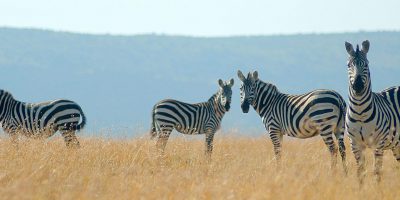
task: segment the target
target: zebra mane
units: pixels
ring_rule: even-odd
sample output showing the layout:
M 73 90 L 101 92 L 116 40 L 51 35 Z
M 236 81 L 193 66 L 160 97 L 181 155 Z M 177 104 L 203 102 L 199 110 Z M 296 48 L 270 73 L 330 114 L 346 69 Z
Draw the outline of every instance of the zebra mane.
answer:
M 275 85 L 271 83 L 262 81 L 263 80 L 258 79 L 256 82 L 256 83 L 258 86 L 258 88 L 260 88 L 265 85 L 264 91 L 265 89 L 266 91 L 266 89 L 273 92 L 278 93 L 279 93 L 279 91 L 276 85 Z
M 349 56 L 349 57 L 348 61 L 351 62 L 355 60 L 366 60 L 368 64 L 368 62 L 365 52 L 364 54 L 361 50 L 360 51 L 358 46 L 357 44 L 357 48 L 354 54 L 355 55 Z
M 7 102 L 13 102 L 17 101 L 15 100 L 10 92 L 4 90 L 0 90 L 0 123 L 1 124 L 3 125 L 5 117 L 5 115 L 8 113 L 4 110 L 7 110 L 8 104 Z
M 226 112 L 225 111 L 220 109 L 222 108 L 222 106 L 220 102 L 219 100 L 218 102 L 218 98 L 221 94 L 222 93 L 221 90 L 219 90 L 211 96 L 207 102 L 212 108 L 216 114 L 217 113 L 224 115 L 222 114 Z
M 213 104 L 216 100 L 220 94 L 220 90 L 217 90 L 219 91 L 215 93 L 209 98 L 208 102 Z
M 13 95 L 9 92 L 4 90 L 0 90 L 0 98 L 2 96 L 9 97 L 14 100 L 14 99 Z

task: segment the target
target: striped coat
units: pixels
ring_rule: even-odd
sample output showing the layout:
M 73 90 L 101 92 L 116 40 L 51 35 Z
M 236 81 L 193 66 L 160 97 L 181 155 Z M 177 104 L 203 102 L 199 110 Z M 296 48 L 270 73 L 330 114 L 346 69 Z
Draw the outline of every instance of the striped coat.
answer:
M 373 149 L 375 158 L 375 167 L 374 172 L 378 181 L 380 181 L 382 164 L 382 159 L 384 150 L 392 150 L 396 159 L 400 162 L 400 87 L 392 87 L 377 93 L 372 92 L 371 80 L 369 68 L 369 63 L 367 56 L 370 44 L 368 40 L 362 43 L 362 49 L 360 50 L 358 44 L 355 51 L 351 44 L 347 42 L 344 44 L 349 55 L 348 63 L 349 85 L 349 105 L 346 117 L 346 126 L 348 134 L 351 140 L 352 150 L 358 164 L 358 175 L 362 184 L 365 174 L 365 161 L 364 150 L 367 148 Z
M 211 96 L 209 100 L 205 102 L 195 104 L 191 104 L 171 99 L 163 100 L 157 103 L 153 108 L 152 114 L 151 137 L 158 137 L 157 145 L 160 150 L 163 151 L 170 134 L 174 130 L 184 134 L 206 134 L 206 154 L 210 155 L 212 151 L 213 145 L 212 143 L 215 132 L 219 129 L 223 117 L 230 108 L 232 89 L 234 82 L 232 78 L 229 82 L 223 82 L 220 78 L 219 82 L 219 90 Z
M 240 88 L 241 104 L 242 112 L 247 113 L 251 105 L 260 116 L 264 125 L 272 140 L 276 157 L 279 160 L 281 156 L 281 146 L 283 135 L 298 138 L 308 138 L 320 135 L 327 146 L 332 156 L 332 165 L 335 165 L 336 159 L 337 149 L 334 142 L 333 137 L 337 139 L 344 169 L 347 170 L 345 162 L 346 158 L 344 140 L 344 122 L 346 106 L 345 102 L 341 96 L 336 92 L 331 90 L 317 90 L 301 95 L 290 95 L 279 92 L 276 86 L 270 83 L 266 83 L 259 79 L 257 71 L 250 73 L 245 77 L 241 71 L 238 71 L 238 76 L 242 83 Z
M 72 101 L 62 99 L 39 103 L 27 103 L 16 100 L 9 92 L 0 89 L 0 122 L 4 131 L 10 135 L 14 139 L 20 135 L 35 138 L 47 138 L 53 135 L 59 130 L 65 140 L 67 146 L 79 146 L 79 143 L 74 132 L 82 129 L 86 123 L 86 118 L 80 106 Z

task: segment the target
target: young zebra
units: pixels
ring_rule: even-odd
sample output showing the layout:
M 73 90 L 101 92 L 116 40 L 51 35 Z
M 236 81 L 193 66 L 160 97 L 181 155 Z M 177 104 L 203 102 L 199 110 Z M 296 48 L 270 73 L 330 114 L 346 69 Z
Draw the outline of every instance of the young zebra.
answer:
M 364 151 L 367 147 L 374 150 L 375 162 L 375 167 L 374 172 L 378 182 L 381 174 L 383 151 L 391 148 L 396 159 L 400 162 L 400 143 L 399 145 L 400 129 L 399 123 L 400 115 L 400 87 L 395 87 L 389 88 L 379 93 L 372 92 L 370 73 L 367 57 L 370 44 L 368 40 L 362 43 L 361 51 L 358 45 L 355 51 L 351 43 L 346 42 L 345 45 L 348 55 L 349 53 L 348 63 L 349 85 L 349 105 L 346 116 L 346 126 L 351 142 L 352 150 L 355 156 L 358 166 L 358 175 L 362 184 L 365 174 L 365 162 Z
M 240 88 L 241 106 L 243 112 L 248 113 L 250 104 L 260 116 L 271 139 L 274 147 L 275 156 L 279 165 L 281 154 L 281 144 L 283 135 L 299 138 L 309 138 L 317 135 L 321 135 L 323 140 L 329 149 L 332 159 L 332 168 L 336 163 L 337 149 L 333 140 L 334 134 L 339 144 L 339 149 L 342 159 L 343 168 L 347 173 L 345 147 L 343 139 L 344 133 L 344 121 L 346 105 L 344 100 L 337 92 L 330 90 L 317 90 L 301 95 L 290 95 L 279 92 L 276 86 L 270 83 L 266 83 L 259 79 L 257 71 L 248 74 L 247 79 L 239 69 L 238 76 L 242 83 Z
M 232 92 L 232 87 L 234 83 L 233 79 L 225 83 L 219 78 L 219 89 L 208 101 L 195 104 L 190 104 L 171 99 L 163 100 L 157 103 L 153 108 L 152 114 L 151 133 L 152 138 L 157 137 L 157 146 L 160 151 L 164 151 L 169 136 L 173 129 L 174 129 L 183 134 L 205 134 L 206 155 L 210 158 L 213 147 L 213 138 L 215 133 L 220 127 L 221 122 L 224 115 L 230 108 Z
M 14 141 L 20 135 L 35 138 L 47 138 L 55 134 L 55 132 L 60 131 L 68 147 L 79 147 L 79 143 L 74 132 L 81 129 L 85 126 L 86 119 L 79 105 L 71 101 L 62 99 L 53 101 L 38 103 L 37 104 L 21 102 L 14 99 L 11 93 L 0 89 L 0 122 L 4 131 L 10 135 Z M 82 119 L 81 124 L 78 124 L 81 117 Z

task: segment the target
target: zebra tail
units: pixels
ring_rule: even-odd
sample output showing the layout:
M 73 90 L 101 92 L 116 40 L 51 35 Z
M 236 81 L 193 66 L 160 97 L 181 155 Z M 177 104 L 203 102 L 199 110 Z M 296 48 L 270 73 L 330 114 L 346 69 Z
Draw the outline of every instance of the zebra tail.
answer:
M 85 115 L 81 108 L 79 106 L 79 109 L 82 119 L 81 123 L 76 126 L 76 130 L 78 131 L 84 128 L 86 124 L 87 120 Z
M 152 118 L 150 134 L 151 139 L 154 139 L 157 135 L 157 130 L 155 124 L 155 111 L 156 105 L 155 105 L 152 110 Z

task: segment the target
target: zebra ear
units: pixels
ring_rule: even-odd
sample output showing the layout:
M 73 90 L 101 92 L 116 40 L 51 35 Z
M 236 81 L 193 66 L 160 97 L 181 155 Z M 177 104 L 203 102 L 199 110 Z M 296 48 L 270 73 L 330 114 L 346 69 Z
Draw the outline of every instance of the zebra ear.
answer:
M 221 88 L 224 87 L 224 83 L 220 78 L 218 81 L 219 85 Z
M 234 78 L 230 79 L 229 83 L 228 81 L 228 86 L 231 87 L 234 85 L 234 79 L 232 79 Z
M 366 54 L 368 53 L 370 44 L 368 40 L 364 40 L 366 41 L 362 42 L 362 47 L 361 51 Z
M 246 79 L 245 78 L 243 74 L 239 69 L 237 73 L 237 74 L 239 78 L 242 82 Z
M 258 72 L 256 71 L 254 71 L 252 75 L 252 76 L 254 80 L 258 80 Z
M 345 44 L 346 49 L 348 53 L 350 56 L 354 56 L 355 54 L 354 48 L 353 47 L 351 43 L 350 45 L 350 43 L 346 41 Z

